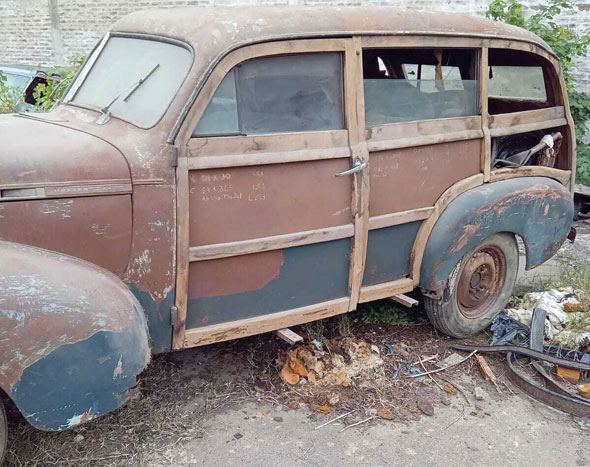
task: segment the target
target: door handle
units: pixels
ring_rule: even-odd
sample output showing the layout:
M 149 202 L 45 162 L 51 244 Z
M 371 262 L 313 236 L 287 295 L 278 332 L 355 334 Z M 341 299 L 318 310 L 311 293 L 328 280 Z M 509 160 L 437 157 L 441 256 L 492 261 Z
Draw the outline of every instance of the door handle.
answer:
M 354 162 L 354 167 L 346 171 L 339 173 L 335 174 L 336 177 L 340 177 L 354 174 L 363 170 L 367 167 L 367 162 L 361 162 L 361 160 L 357 158 L 356 158 Z

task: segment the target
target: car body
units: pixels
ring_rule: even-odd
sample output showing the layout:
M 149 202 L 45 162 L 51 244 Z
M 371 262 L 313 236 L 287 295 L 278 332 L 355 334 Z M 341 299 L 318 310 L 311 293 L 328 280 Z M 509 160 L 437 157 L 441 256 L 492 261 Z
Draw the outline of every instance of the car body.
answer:
M 515 236 L 523 238 L 529 270 L 550 258 L 569 234 L 573 215 L 572 192 L 575 163 L 575 136 L 564 83 L 555 54 L 539 37 L 518 28 L 461 15 L 371 7 L 237 8 L 155 10 L 131 14 L 118 21 L 93 51 L 57 108 L 41 116 L 6 116 L 0 119 L 0 250 L 0 280 L 7 281 L 0 307 L 1 364 L 0 386 L 33 425 L 43 429 L 61 429 L 98 416 L 122 404 L 152 352 L 166 352 L 270 331 L 352 311 L 361 303 L 422 289 L 430 301 L 429 312 L 436 326 L 452 335 L 469 335 L 486 325 L 510 295 L 518 264 Z M 46 397 L 35 383 L 59 367 L 69 368 L 59 396 Z M 513 74 L 532 77 L 531 86 L 510 89 Z M 536 153 L 523 156 L 523 148 L 541 146 Z M 12 336 L 18 336 L 19 352 L 12 351 Z

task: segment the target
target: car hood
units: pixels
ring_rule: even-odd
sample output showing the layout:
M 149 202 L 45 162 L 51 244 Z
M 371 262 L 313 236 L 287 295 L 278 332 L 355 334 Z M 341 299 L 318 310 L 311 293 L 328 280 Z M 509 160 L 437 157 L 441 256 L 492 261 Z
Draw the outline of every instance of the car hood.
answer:
M 0 201 L 17 198 L 44 198 L 99 195 L 131 192 L 130 171 L 125 158 L 114 146 L 99 138 L 81 131 L 64 126 L 58 122 L 49 122 L 41 116 L 2 115 L 0 119 Z

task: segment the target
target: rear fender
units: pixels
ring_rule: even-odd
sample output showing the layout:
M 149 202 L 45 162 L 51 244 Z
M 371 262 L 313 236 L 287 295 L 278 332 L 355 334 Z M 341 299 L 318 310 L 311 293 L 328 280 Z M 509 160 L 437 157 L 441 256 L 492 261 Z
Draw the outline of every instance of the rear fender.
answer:
M 569 234 L 573 218 L 573 201 L 571 193 L 555 180 L 539 177 L 525 177 L 510 179 L 480 186 L 465 192 L 452 201 L 438 219 L 429 237 L 421 265 L 420 285 L 424 290 L 433 292 L 436 297 L 440 295 L 452 270 L 464 255 L 473 249 L 492 234 L 506 232 L 517 234 L 523 239 L 526 250 L 526 270 L 532 269 L 550 259 L 559 249 Z
M 150 357 L 146 319 L 139 303 L 126 286 L 114 275 L 96 266 L 78 259 L 36 248 L 0 241 L 0 386 L 32 425 L 43 430 L 59 430 L 71 427 L 116 409 L 129 399 L 129 391 L 136 383 L 136 377 L 148 364 Z

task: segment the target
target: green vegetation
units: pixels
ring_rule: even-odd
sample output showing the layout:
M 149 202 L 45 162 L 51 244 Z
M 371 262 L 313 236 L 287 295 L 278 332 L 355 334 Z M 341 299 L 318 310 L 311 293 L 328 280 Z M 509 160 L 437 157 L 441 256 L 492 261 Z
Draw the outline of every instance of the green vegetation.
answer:
M 385 304 L 382 302 L 374 302 L 376 303 L 367 304 L 367 309 L 362 311 L 362 321 L 366 324 L 388 324 L 394 326 L 407 326 L 411 324 L 409 317 L 406 309 L 394 304 Z
M 0 114 L 9 113 L 15 112 L 16 106 L 21 102 L 22 98 L 22 94 L 21 90 L 15 87 L 9 86 L 7 83 L 7 78 L 0 71 Z
M 575 123 L 578 143 L 577 181 L 590 186 L 590 146 L 583 142 L 588 132 L 587 123 L 590 119 L 590 94 L 580 92 L 575 89 L 575 81 L 572 74 L 573 68 L 573 62 L 576 57 L 585 57 L 590 47 L 590 34 L 580 35 L 571 28 L 558 25 L 556 20 L 562 12 L 572 10 L 572 2 L 568 0 L 550 0 L 535 9 L 529 17 L 526 13 L 525 6 L 516 0 L 493 0 L 488 9 L 487 16 L 493 19 L 505 22 L 528 30 L 538 35 L 549 44 L 558 56 L 560 60 L 569 96 L 570 106 Z

